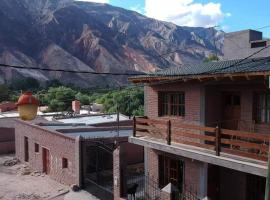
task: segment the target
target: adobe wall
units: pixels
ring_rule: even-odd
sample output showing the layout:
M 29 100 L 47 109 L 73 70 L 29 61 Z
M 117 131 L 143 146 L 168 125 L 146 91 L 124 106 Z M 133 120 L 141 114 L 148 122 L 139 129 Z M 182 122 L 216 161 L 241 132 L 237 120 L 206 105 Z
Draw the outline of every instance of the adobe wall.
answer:
M 42 148 L 47 148 L 50 152 L 50 171 L 49 176 L 55 180 L 61 183 L 69 185 L 76 183 L 76 174 L 75 151 L 75 139 L 65 136 L 59 133 L 47 130 L 37 126 L 26 123 L 18 120 L 15 124 L 15 136 L 16 156 L 20 161 L 24 162 L 25 158 L 25 154 L 24 137 L 28 137 L 29 145 L 29 164 L 32 169 L 38 171 L 43 171 Z M 68 159 L 68 168 L 62 168 L 62 158 Z M 35 143 L 39 144 L 39 152 L 35 152 Z

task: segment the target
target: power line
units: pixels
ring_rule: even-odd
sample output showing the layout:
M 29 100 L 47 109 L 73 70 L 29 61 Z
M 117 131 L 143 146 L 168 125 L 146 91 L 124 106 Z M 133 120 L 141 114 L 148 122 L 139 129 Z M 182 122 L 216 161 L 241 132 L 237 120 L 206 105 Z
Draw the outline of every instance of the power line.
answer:
M 9 68 L 22 69 L 36 70 L 45 71 L 59 72 L 72 73 L 86 74 L 101 75 L 105 75 L 122 76 L 132 76 L 141 75 L 145 75 L 145 73 L 137 72 L 139 73 L 118 73 L 106 72 L 102 72 L 84 71 L 69 70 L 61 69 L 52 69 L 46 68 L 32 67 L 18 66 L 14 65 L 2 64 L 0 62 L 0 67 L 5 67 Z

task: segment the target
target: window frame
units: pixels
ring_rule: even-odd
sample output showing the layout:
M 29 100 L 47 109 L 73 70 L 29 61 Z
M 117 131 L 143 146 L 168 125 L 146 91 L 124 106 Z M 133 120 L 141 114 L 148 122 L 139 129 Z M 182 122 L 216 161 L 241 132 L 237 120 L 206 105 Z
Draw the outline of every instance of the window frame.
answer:
M 256 123 L 261 124 L 270 124 L 270 115 L 268 118 L 267 114 L 269 110 L 270 113 L 270 93 L 268 92 L 261 92 L 259 93 L 255 93 L 254 98 L 254 107 L 253 112 L 254 110 L 253 119 L 254 119 Z M 260 96 L 263 96 L 264 100 L 264 105 L 260 105 Z M 262 120 L 262 113 L 264 109 L 264 120 Z
M 158 109 L 159 117 L 167 117 L 165 116 L 174 117 L 185 117 L 185 111 L 186 113 L 185 106 L 185 92 L 181 91 L 173 91 L 167 92 L 163 91 L 158 93 Z

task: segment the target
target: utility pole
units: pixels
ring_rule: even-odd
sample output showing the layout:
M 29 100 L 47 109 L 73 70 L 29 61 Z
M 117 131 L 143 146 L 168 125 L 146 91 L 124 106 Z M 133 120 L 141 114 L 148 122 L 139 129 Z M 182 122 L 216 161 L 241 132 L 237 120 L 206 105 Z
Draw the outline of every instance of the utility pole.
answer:
M 270 147 L 269 145 L 268 160 L 268 167 L 266 180 L 265 195 L 265 200 L 270 200 L 270 195 L 269 197 L 270 193 Z
M 119 126 L 121 125 L 119 125 L 120 121 L 119 116 L 120 118 L 119 113 L 119 107 L 117 103 L 117 135 L 119 138 L 119 128 L 120 130 Z

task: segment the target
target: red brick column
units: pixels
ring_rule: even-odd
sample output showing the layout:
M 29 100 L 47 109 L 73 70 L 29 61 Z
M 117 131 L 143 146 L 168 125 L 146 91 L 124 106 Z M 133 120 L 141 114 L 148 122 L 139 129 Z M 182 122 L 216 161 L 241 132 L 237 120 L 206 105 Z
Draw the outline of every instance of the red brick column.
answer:
M 76 137 L 75 144 L 75 184 L 80 187 L 82 186 L 82 173 L 81 169 L 82 171 L 81 162 L 81 148 L 82 140 L 81 136 L 77 136 L 79 137 Z
M 114 150 L 113 155 L 113 186 L 114 196 L 114 200 L 120 200 L 125 199 L 121 197 L 124 192 L 125 195 L 125 166 L 126 168 L 125 157 L 124 153 L 122 150 L 120 145 L 118 145 L 118 147 Z
M 146 149 L 145 147 L 146 153 L 146 158 L 144 158 L 148 160 L 145 160 L 147 166 L 146 167 L 146 175 L 147 175 L 153 180 L 157 182 L 158 182 L 159 177 L 158 176 L 158 155 L 155 150 L 151 149 L 152 148 L 148 148 Z

